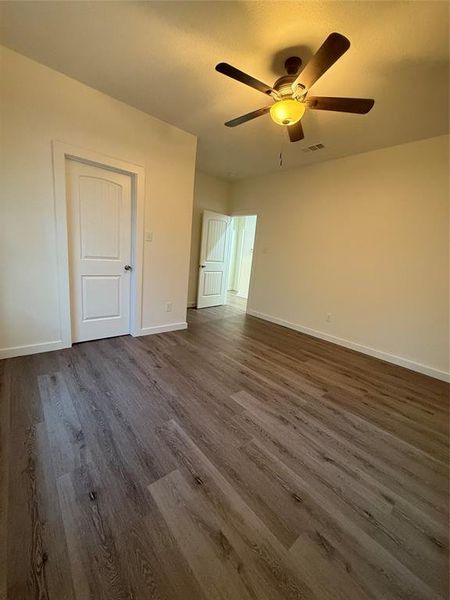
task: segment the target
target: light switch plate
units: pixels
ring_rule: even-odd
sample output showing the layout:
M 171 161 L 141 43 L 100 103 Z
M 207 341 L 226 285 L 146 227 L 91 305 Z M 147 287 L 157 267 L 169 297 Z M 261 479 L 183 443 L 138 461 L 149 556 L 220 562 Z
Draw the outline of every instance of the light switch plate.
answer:
M 148 231 L 146 232 L 145 233 L 145 241 L 151 242 L 153 239 L 153 232 L 149 231 Z

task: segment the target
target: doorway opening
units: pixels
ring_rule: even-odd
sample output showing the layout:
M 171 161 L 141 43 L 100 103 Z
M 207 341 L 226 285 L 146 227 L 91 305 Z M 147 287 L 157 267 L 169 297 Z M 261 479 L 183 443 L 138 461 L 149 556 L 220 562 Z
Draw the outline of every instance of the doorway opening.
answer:
M 248 215 L 244 216 L 233 216 L 230 224 L 231 232 L 230 255 L 226 301 L 226 304 L 234 307 L 239 310 L 246 311 L 249 292 L 254 248 L 256 229 L 257 215 Z
M 203 210 L 197 302 L 197 309 L 227 305 L 239 311 L 246 312 L 250 283 L 257 217 L 253 215 L 249 216 L 235 216 L 231 217 L 225 214 Z

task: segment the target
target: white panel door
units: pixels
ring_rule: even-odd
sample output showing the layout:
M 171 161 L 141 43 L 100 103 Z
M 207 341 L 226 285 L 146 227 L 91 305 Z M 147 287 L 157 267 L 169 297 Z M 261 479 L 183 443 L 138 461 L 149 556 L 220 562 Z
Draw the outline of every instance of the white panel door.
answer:
M 197 304 L 197 308 L 201 308 L 225 304 L 226 298 L 229 256 L 230 224 L 231 220 L 229 216 L 209 211 L 204 211 L 203 215 L 200 257 L 199 280 Z
M 76 342 L 128 334 L 130 329 L 131 251 L 131 180 L 129 176 L 67 159 L 66 164 L 68 205 L 68 226 L 72 336 L 72 341 Z

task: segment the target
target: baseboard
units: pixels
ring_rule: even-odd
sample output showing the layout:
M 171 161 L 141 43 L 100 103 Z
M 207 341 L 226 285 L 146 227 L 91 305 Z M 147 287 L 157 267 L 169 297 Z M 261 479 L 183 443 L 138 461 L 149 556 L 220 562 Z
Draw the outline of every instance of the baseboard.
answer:
M 247 309 L 247 314 L 288 328 L 333 343 L 374 357 L 391 363 L 432 377 L 446 382 L 450 382 L 450 374 L 446 372 L 410 360 L 405 358 L 369 347 L 363 345 L 349 340 L 331 335 L 327 333 L 300 325 L 269 315 L 251 309 Z
M 193 302 L 188 302 L 187 304 L 187 308 L 194 308 L 198 305 L 197 304 L 194 300 Z
M 164 325 L 158 326 L 142 327 L 136 335 L 137 336 L 142 336 L 162 333 L 174 331 L 187 329 L 187 322 L 181 322 L 177 323 L 172 323 Z
M 12 358 L 14 357 L 41 353 L 58 350 L 69 347 L 68 345 L 61 340 L 47 342 L 6 348 L 0 348 L 0 359 Z M 173 323 L 161 326 L 145 327 L 138 330 L 137 336 L 142 336 L 186 329 L 188 324 L 184 322 L 179 323 Z
M 58 341 L 53 341 L 27 345 L 5 348 L 0 348 L 0 359 L 12 358 L 14 357 L 34 354 L 41 353 L 58 350 L 68 347 L 62 340 L 56 340 Z

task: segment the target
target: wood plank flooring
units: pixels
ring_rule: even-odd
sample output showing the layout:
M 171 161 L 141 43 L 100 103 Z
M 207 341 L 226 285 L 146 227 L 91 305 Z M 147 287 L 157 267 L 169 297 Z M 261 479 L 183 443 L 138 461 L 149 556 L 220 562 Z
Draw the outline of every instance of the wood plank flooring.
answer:
M 233 291 L 228 291 L 226 298 L 226 304 L 244 312 L 246 311 L 247 303 L 247 299 L 237 295 L 237 292 Z
M 79 344 L 68 350 L 0 361 L 1 426 L 0 485 L 0 600 L 150 600 L 427 600 L 448 598 L 448 390 L 447 384 L 245 315 L 234 305 L 189 312 L 189 330 L 139 338 L 124 337 Z

